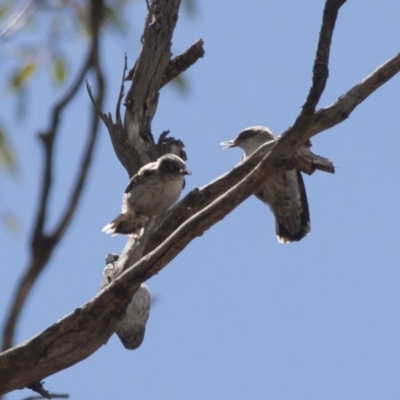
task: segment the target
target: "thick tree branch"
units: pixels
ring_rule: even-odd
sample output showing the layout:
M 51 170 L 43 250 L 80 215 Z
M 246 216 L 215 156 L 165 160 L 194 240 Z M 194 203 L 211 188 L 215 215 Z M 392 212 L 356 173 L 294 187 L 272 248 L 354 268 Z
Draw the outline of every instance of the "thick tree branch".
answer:
M 300 143 L 304 143 L 313 136 L 338 124 L 348 117 L 355 108 L 379 87 L 389 80 L 400 71 L 400 53 L 378 68 L 369 76 L 356 85 L 331 106 L 320 110 L 316 113 L 311 126 L 305 130 L 294 126 L 288 129 L 282 137 L 273 152 L 278 157 L 289 162 L 288 168 L 294 167 L 293 160 L 297 167 L 306 173 L 311 173 L 316 169 L 327 172 L 333 172 L 329 161 L 311 154 L 306 146 L 298 147 Z M 145 254 L 158 246 L 185 221 L 193 214 L 206 207 L 230 187 L 234 185 L 255 167 L 264 153 L 260 148 L 246 163 L 242 163 L 231 172 L 226 174 L 202 188 L 192 192 L 166 213 L 154 220 L 152 227 L 144 236 L 139 244 L 129 240 L 115 268 L 115 276 L 117 276 L 124 270 L 137 261 Z M 223 178 L 228 178 L 229 182 L 228 186 Z M 294 155 L 294 160 L 289 159 Z
M 203 40 L 199 40 L 183 53 L 171 60 L 171 43 L 172 35 L 178 16 L 178 11 L 180 4 L 180 0 L 167 1 L 163 0 L 156 0 L 149 3 L 142 41 L 142 48 L 134 67 L 129 72 L 127 80 L 133 80 L 125 100 L 126 111 L 123 125 L 119 119 L 119 110 L 116 114 L 116 122 L 114 123 L 111 114 L 106 115 L 95 105 L 109 132 L 115 153 L 130 177 L 143 165 L 156 159 L 161 155 L 160 151 L 171 151 L 185 159 L 184 146 L 182 141 L 172 138 L 164 138 L 162 145 L 155 142 L 151 131 L 151 122 L 157 107 L 159 90 L 166 84 L 188 68 L 204 55 Z
M 128 241 L 114 269 L 114 277 L 118 276 L 122 271 L 128 268 L 146 254 L 158 246 L 181 225 L 193 215 L 207 207 L 215 200 L 222 195 L 228 190 L 233 187 L 256 167 L 265 154 L 266 150 L 272 149 L 272 143 L 267 143 L 259 149 L 250 157 L 230 171 L 203 187 L 192 191 L 171 209 L 162 215 L 154 219 L 151 226 L 137 244 L 133 239 Z M 331 161 L 312 154 L 307 146 L 301 146 L 292 159 L 285 158 L 285 168 L 290 169 L 297 168 L 308 174 L 312 174 L 316 170 L 333 173 L 334 169 L 333 165 Z
M 148 278 L 161 268 L 172 259 L 192 240 L 203 232 L 228 213 L 238 204 L 252 194 L 261 180 L 277 171 L 277 167 L 266 170 L 259 178 L 258 174 L 264 168 L 262 164 L 246 178 L 237 190 L 228 190 L 231 185 L 232 178 L 243 177 L 248 171 L 250 163 L 254 164 L 255 157 L 251 156 L 242 163 L 245 167 L 238 167 L 219 180 L 223 181 L 225 197 L 219 200 L 218 206 L 207 207 L 184 223 L 171 237 L 156 250 L 146 256 L 133 268 L 119 277 L 92 300 L 76 310 L 40 334 L 21 345 L 0 354 L 0 387 L 3 393 L 41 380 L 51 374 L 68 367 L 92 354 L 99 347 L 106 342 L 114 330 L 132 296 L 142 282 L 144 277 Z M 256 153 L 259 158 L 263 152 L 264 148 Z M 32 367 L 40 364 L 40 368 Z M 137 273 L 131 273 L 137 269 Z
M 126 110 L 124 124 L 125 141 L 131 145 L 135 150 L 137 157 L 135 161 L 135 169 L 128 171 L 129 175 L 135 173 L 140 166 L 156 159 L 154 141 L 151 131 L 151 122 L 157 107 L 159 90 L 161 86 L 161 81 L 171 57 L 171 44 L 172 36 L 178 17 L 178 12 L 181 0 L 158 0 L 151 2 L 145 23 L 145 27 L 142 39 L 142 48 L 136 63 L 132 79 L 132 84 L 125 98 Z

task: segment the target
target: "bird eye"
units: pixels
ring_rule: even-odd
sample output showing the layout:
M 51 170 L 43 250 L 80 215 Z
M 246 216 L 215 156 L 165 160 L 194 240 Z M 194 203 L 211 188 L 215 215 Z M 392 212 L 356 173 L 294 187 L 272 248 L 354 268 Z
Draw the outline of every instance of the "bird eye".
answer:
M 168 167 L 169 171 L 173 172 L 174 170 L 175 172 L 176 168 L 174 165 L 170 164 Z
M 240 136 L 240 139 L 244 140 L 249 138 L 255 135 L 255 132 L 253 131 L 246 131 L 242 132 L 239 136 Z

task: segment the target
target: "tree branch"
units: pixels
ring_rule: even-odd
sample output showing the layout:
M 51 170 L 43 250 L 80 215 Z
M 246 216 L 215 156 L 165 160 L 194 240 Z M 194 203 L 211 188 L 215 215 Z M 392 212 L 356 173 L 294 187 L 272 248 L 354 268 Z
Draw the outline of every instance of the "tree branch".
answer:
M 126 80 L 133 80 L 125 99 L 126 112 L 123 126 L 119 122 L 118 114 L 114 125 L 111 115 L 107 115 L 98 110 L 108 128 L 114 150 L 118 158 L 130 176 L 134 175 L 141 166 L 156 159 L 161 155 L 160 150 L 165 151 L 174 149 L 175 154 L 184 155 L 183 149 L 184 145 L 182 141 L 169 138 L 165 140 L 165 146 L 159 146 L 154 140 L 151 130 L 151 122 L 157 107 L 159 89 L 188 68 L 204 55 L 203 41 L 199 40 L 182 54 L 171 60 L 171 40 L 178 16 L 178 12 L 181 1 L 156 0 L 148 4 L 148 12 L 142 37 L 142 48 L 134 67 L 129 72 Z
M 202 39 L 199 39 L 184 52 L 171 60 L 170 61 L 166 69 L 163 77 L 161 83 L 161 88 L 167 84 L 185 71 L 193 65 L 198 59 L 203 57 L 205 53 L 203 46 L 204 43 Z
M 303 113 L 313 113 L 325 88 L 329 73 L 328 65 L 333 32 L 340 7 L 344 4 L 346 0 L 328 0 L 325 4 L 322 23 L 313 69 L 312 84 L 310 90 L 303 108 Z
M 228 190 L 232 180 L 239 176 L 243 177 L 254 163 L 255 157 L 262 155 L 265 146 L 247 159 L 238 167 L 219 180 L 224 187 L 226 192 L 219 200 L 218 206 L 206 207 L 187 221 L 179 228 L 160 246 L 137 263 L 134 268 L 130 268 L 91 300 L 38 335 L 21 345 L 0 354 L 0 394 L 41 380 L 47 376 L 72 365 L 87 357 L 105 343 L 114 331 L 118 323 L 121 319 L 130 300 L 143 280 L 148 278 L 158 271 L 181 251 L 188 243 L 207 229 L 228 213 L 238 204 L 252 194 L 261 180 L 277 171 L 277 166 L 264 171 L 264 163 L 255 169 L 248 177 L 243 180 L 237 190 Z M 40 368 L 32 367 L 40 364 Z M 261 170 L 263 176 L 258 176 Z
M 26 387 L 39 394 L 44 398 L 49 399 L 51 399 L 51 397 L 50 393 L 46 390 L 44 388 L 42 383 L 40 382 L 37 382 L 30 384 Z
M 57 225 L 51 234 L 57 244 L 68 228 L 75 213 L 82 193 L 91 164 L 93 154 L 99 131 L 99 126 L 100 120 L 97 113 L 94 109 L 92 112 L 92 119 L 88 139 L 82 159 L 71 194 L 70 198 L 67 203 L 67 206 Z M 105 86 L 103 73 L 100 68 L 96 72 L 97 86 L 96 104 L 103 104 Z
M 306 141 L 317 134 L 330 128 L 342 122 L 349 117 L 352 111 L 376 90 L 396 75 L 400 70 L 400 52 L 379 67 L 369 75 L 343 95 L 333 104 L 325 108 L 318 110 L 314 115 L 307 129 L 302 130 L 294 125 L 286 130 L 282 137 L 291 145 L 297 145 Z
M 158 104 L 158 93 L 161 86 L 161 81 L 171 57 L 171 44 L 172 36 L 178 17 L 178 12 L 181 0 L 158 0 L 152 1 L 146 19 L 144 32 L 142 38 L 142 49 L 136 62 L 132 80 L 132 84 L 126 96 L 125 101 L 126 110 L 124 124 L 124 141 L 134 148 L 137 156 L 127 174 L 131 176 L 143 165 L 156 159 L 155 145 L 151 130 L 151 122 Z
M 50 126 L 48 130 L 40 135 L 45 151 L 45 162 L 43 167 L 41 191 L 36 220 L 33 226 L 31 240 L 31 256 L 28 265 L 18 283 L 4 324 L 2 342 L 2 349 L 4 350 L 12 346 L 13 339 L 20 314 L 28 296 L 38 277 L 45 267 L 52 254 L 55 247 L 62 238 L 75 212 L 85 183 L 98 133 L 99 125 L 96 117 L 94 117 L 88 142 L 85 149 L 80 171 L 77 176 L 72 195 L 57 228 L 51 233 L 46 233 L 45 229 L 48 206 L 52 186 L 53 164 L 53 148 L 59 132 L 61 116 L 66 107 L 70 104 L 81 86 L 85 76 L 89 70 L 94 69 L 98 79 L 99 89 L 98 101 L 102 101 L 104 94 L 104 83 L 98 58 L 98 42 L 100 14 L 99 4 L 92 0 L 92 39 L 88 53 L 74 81 L 65 94 L 52 109 Z
M 165 71 L 162 79 L 161 88 L 174 79 L 185 71 L 189 68 L 200 58 L 204 56 L 205 52 L 203 47 L 204 43 L 202 39 L 199 39 L 186 50 L 181 54 L 171 59 Z M 126 78 L 127 81 L 132 80 L 136 65 L 135 67 L 130 70 Z
M 98 113 L 107 127 L 115 153 L 130 177 L 136 173 L 140 167 L 149 162 L 156 159 L 167 152 L 171 152 L 185 159 L 184 144 L 181 140 L 173 138 L 166 138 L 165 131 L 161 134 L 157 144 L 155 143 L 151 130 L 151 121 L 156 110 L 158 99 L 158 91 L 164 86 L 195 63 L 200 58 L 204 56 L 203 41 L 200 39 L 188 48 L 185 52 L 170 60 L 170 52 L 172 33 L 175 26 L 180 1 L 170 2 L 166 10 L 165 0 L 158 0 L 148 7 L 149 13 L 146 20 L 143 37 L 141 52 L 137 60 L 125 79 L 133 81 L 125 100 L 126 110 L 124 127 L 120 117 L 119 105 L 123 92 L 123 83 L 122 83 L 115 116 L 115 124 L 110 113 L 106 115 L 96 103 L 91 93 L 89 85 L 87 88 L 90 98 Z M 162 9 L 164 14 L 173 13 L 169 19 L 159 16 Z
M 330 49 L 334 29 L 340 7 L 344 4 L 346 0 L 326 0 L 324 9 L 322 22 L 316 54 L 313 67 L 312 84 L 301 112 L 294 123 L 294 128 L 299 129 L 304 129 L 310 126 L 310 122 L 322 94 L 325 88 L 329 73 L 329 68 L 328 70 Z

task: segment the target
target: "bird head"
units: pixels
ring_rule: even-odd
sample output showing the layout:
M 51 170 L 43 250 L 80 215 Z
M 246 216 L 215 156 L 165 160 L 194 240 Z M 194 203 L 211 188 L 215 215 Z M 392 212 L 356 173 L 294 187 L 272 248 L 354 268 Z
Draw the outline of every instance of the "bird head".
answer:
M 270 141 L 276 140 L 276 138 L 268 128 L 261 126 L 256 126 L 247 128 L 239 133 L 233 140 L 222 142 L 221 145 L 225 149 L 235 147 L 239 147 L 245 151 L 246 157 L 252 153 L 259 147 L 263 144 Z
M 159 169 L 167 174 L 174 175 L 191 175 L 191 172 L 187 169 L 185 164 L 183 160 L 179 157 L 173 154 L 166 154 L 158 159 Z

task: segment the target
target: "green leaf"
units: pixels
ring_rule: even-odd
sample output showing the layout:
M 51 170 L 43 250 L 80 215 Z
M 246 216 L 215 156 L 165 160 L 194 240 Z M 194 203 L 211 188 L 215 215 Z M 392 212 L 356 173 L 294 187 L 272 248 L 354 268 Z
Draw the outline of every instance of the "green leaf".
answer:
M 123 13 L 123 9 L 120 5 L 116 4 L 114 8 L 106 5 L 103 6 L 103 10 L 102 21 L 103 24 L 107 24 L 121 33 L 125 33 L 126 32 L 127 24 L 123 22 L 124 17 Z
M 20 232 L 21 228 L 20 224 L 18 220 L 15 216 L 8 212 L 3 212 L 0 216 L 1 221 L 6 227 L 9 231 L 15 234 Z
M 7 141 L 6 135 L 3 129 L 0 126 L 0 169 L 7 169 L 12 172 L 15 166 L 15 159 L 14 154 L 11 149 Z
M 184 0 L 182 3 L 184 9 L 188 17 L 193 17 L 195 16 L 197 12 L 197 8 L 196 1 L 194 0 Z
M 12 2 L 10 1 L 3 1 L 3 3 L 0 7 L 0 20 L 5 19 L 5 18 L 9 13 L 12 8 Z
M 188 92 L 188 85 L 187 81 L 185 77 L 181 75 L 178 75 L 176 78 L 171 81 L 171 84 L 182 94 L 187 94 Z
M 59 58 L 56 58 L 54 63 L 53 66 L 53 76 L 56 82 L 60 84 L 64 82 L 66 74 L 66 66 L 63 60 Z
M 17 90 L 21 89 L 37 70 L 37 63 L 34 61 L 32 61 L 27 63 L 20 68 L 12 75 L 11 82 L 11 87 L 16 90 Z

